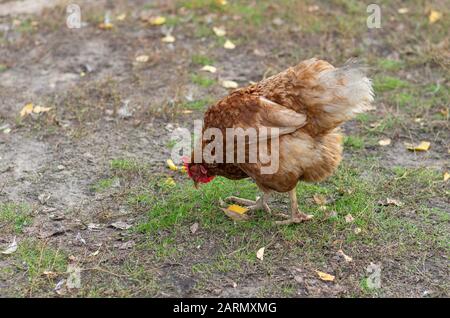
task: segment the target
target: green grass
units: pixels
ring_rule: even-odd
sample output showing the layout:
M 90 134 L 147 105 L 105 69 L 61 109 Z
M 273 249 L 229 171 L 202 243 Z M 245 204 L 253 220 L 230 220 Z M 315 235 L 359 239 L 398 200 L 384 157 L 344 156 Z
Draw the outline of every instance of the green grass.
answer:
M 24 204 L 8 203 L 0 203 L 0 224 L 4 224 L 13 231 L 20 234 L 23 230 L 23 228 L 30 224 L 31 224 L 31 211 L 28 205 Z
M 365 148 L 364 147 L 364 141 L 361 137 L 357 136 L 345 136 L 344 141 L 344 145 L 352 148 L 357 150 Z
M 112 178 L 110 178 L 102 179 L 96 182 L 91 188 L 92 191 L 97 192 L 101 192 L 110 189 L 118 180 L 117 176 Z
M 373 86 L 375 91 L 380 93 L 390 91 L 396 90 L 400 88 L 404 88 L 409 86 L 409 83 L 400 79 L 394 77 L 388 76 L 376 76 L 374 80 Z
M 211 99 L 199 99 L 201 100 L 196 100 L 183 103 L 181 106 L 183 109 L 196 110 L 205 110 L 206 106 L 207 108 L 211 102 Z
M 66 271 L 67 263 L 67 257 L 63 252 L 46 245 L 45 243 L 28 239 L 23 241 L 19 242 L 19 246 L 16 257 L 19 258 L 26 267 L 27 276 L 31 284 L 30 288 L 37 287 L 34 285 L 38 284 L 45 283 L 45 278 L 43 275 L 44 271 L 59 273 L 63 273 Z
M 199 54 L 194 54 L 193 56 L 192 54 L 191 60 L 193 64 L 204 66 L 207 65 L 212 65 L 216 62 L 213 59 L 207 56 Z
M 7 66 L 3 64 L 0 64 L 0 73 L 6 71 L 7 70 Z
M 129 171 L 136 171 L 139 169 L 139 165 L 135 160 L 131 159 L 113 159 L 110 164 L 111 165 L 111 169 L 117 171 L 124 171 L 122 172 Z
M 394 60 L 388 59 L 379 59 L 377 62 L 377 66 L 382 69 L 388 71 L 397 71 L 403 68 L 404 67 L 404 63 L 401 61 Z
M 207 88 L 215 84 L 216 82 L 215 80 L 205 76 L 198 74 L 192 74 L 191 77 L 191 79 L 193 83 L 205 88 Z

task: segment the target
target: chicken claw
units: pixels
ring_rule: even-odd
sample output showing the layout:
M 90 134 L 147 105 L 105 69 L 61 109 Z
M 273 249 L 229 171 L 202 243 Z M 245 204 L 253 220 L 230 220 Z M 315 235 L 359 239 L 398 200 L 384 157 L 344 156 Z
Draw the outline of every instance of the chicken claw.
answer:
M 227 197 L 224 201 L 229 201 L 245 206 L 250 210 L 248 211 L 263 210 L 267 212 L 267 213 L 271 214 L 271 210 L 267 203 L 268 194 L 265 194 L 261 197 L 257 197 L 257 200 L 255 201 L 240 198 L 233 196 Z
M 310 220 L 315 216 L 313 215 L 308 215 L 299 211 L 295 212 L 297 213 L 293 213 L 291 217 L 288 216 L 284 214 L 277 214 L 280 216 L 284 218 L 286 218 L 286 220 L 280 221 L 275 221 L 275 224 L 279 225 L 283 225 L 296 224 L 304 222 Z

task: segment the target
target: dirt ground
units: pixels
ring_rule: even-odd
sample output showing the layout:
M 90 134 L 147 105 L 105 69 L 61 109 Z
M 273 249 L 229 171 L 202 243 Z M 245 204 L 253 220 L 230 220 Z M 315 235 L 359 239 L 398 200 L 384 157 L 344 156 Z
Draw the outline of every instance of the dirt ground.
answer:
M 235 1 L 197 0 L 175 1 L 77 1 L 81 9 L 82 28 L 67 28 L 65 1 L 36 1 L 33 8 L 18 5 L 21 1 L 0 0 L 0 252 L 16 240 L 18 249 L 0 255 L 0 296 L 5 297 L 249 297 L 449 297 L 449 184 L 444 174 L 449 171 L 449 107 L 450 101 L 449 8 L 446 1 L 381 1 L 381 29 L 367 29 L 366 5 L 358 1 Z M 252 181 L 233 182 L 220 178 L 196 191 L 184 174 L 166 168 L 172 145 L 171 132 L 178 127 L 192 127 L 193 119 L 200 119 L 207 106 L 230 92 L 220 84 L 229 79 L 243 86 L 273 74 L 314 55 L 339 66 L 352 56 L 368 65 L 368 75 L 374 80 L 376 110 L 345 124 L 345 160 L 336 175 L 319 185 L 299 184 L 298 194 L 301 208 L 317 217 L 309 223 L 284 227 L 274 225 L 270 216 L 258 212 L 250 222 L 233 223 L 218 207 L 220 199 L 232 194 L 251 198 L 258 194 Z M 34 106 L 51 107 L 49 111 L 21 116 L 20 111 L 31 102 Z M 270 203 L 280 211 L 288 209 L 287 196 L 279 194 Z M 404 143 L 416 143 L 430 141 L 429 151 L 409 151 Z M 381 285 L 373 289 L 371 268 L 380 268 Z M 334 275 L 334 281 L 323 281 L 316 271 Z M 164 24 L 152 26 L 151 17 L 166 17 Z M 199 70 L 206 64 L 218 68 L 214 74 Z M 212 29 L 223 25 L 226 36 L 218 37 Z M 176 38 L 172 44 L 160 40 L 169 32 Z M 108 12 L 112 26 L 100 28 Z M 226 38 L 237 46 L 231 50 L 224 48 Z M 265 246 L 263 261 L 255 255 Z M 390 144 L 382 147 L 378 141 L 390 139 Z M 175 185 L 168 184 L 167 177 L 174 179 Z M 319 193 L 326 202 L 314 198 Z

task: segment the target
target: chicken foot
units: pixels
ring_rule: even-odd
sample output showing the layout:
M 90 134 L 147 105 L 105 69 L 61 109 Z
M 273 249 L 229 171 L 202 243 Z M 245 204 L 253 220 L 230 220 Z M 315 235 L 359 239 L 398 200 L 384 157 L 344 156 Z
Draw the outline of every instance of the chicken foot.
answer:
M 263 210 L 271 214 L 271 210 L 267 203 L 267 198 L 268 200 L 269 194 L 264 192 L 262 197 L 257 197 L 257 200 L 255 201 L 232 196 L 226 198 L 225 201 L 230 201 L 247 207 L 250 211 L 259 210 Z
M 276 221 L 275 224 L 280 225 L 286 225 L 304 222 L 313 218 L 313 215 L 308 215 L 300 211 L 299 212 L 298 205 L 296 191 L 295 187 L 294 189 L 289 192 L 289 196 L 291 205 L 291 215 L 290 217 L 284 214 L 276 214 L 283 217 L 287 219 L 286 220 L 280 221 Z

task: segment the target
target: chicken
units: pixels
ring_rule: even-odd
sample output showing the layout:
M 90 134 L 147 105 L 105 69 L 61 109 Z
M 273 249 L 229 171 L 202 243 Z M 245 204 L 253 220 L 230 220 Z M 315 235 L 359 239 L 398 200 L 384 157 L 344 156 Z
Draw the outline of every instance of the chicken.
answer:
M 373 101 L 373 92 L 371 82 L 364 74 L 362 68 L 352 61 L 337 69 L 327 62 L 319 59 L 308 59 L 276 75 L 244 88 L 236 90 L 209 108 L 204 115 L 203 138 L 186 161 L 185 165 L 190 178 L 197 184 L 210 182 L 215 176 L 222 176 L 233 180 L 247 178 L 253 179 L 263 195 L 255 201 L 232 197 L 226 200 L 248 206 L 250 210 L 263 209 L 270 213 L 270 208 L 267 203 L 268 196 L 274 191 L 283 193 L 288 191 L 290 200 L 290 216 L 284 215 L 285 220 L 275 222 L 279 224 L 301 223 L 314 217 L 299 211 L 296 194 L 296 186 L 299 181 L 312 182 L 322 181 L 334 173 L 342 159 L 342 137 L 339 131 L 339 126 L 359 113 L 369 110 Z M 253 127 L 257 132 L 258 142 L 252 141 L 250 135 L 244 136 L 245 160 L 237 160 L 239 149 L 238 137 L 232 137 L 229 142 L 226 137 L 239 128 L 245 131 Z M 261 155 L 261 139 L 267 146 L 265 156 Z M 263 171 L 272 165 L 276 161 L 276 170 L 269 173 Z M 213 136 L 207 131 L 212 129 L 221 133 Z M 199 160 L 196 156 L 196 150 L 203 154 Z M 249 159 L 256 150 L 256 160 Z M 225 146 L 216 146 L 219 141 Z M 222 155 L 222 160 L 210 160 L 218 158 Z

